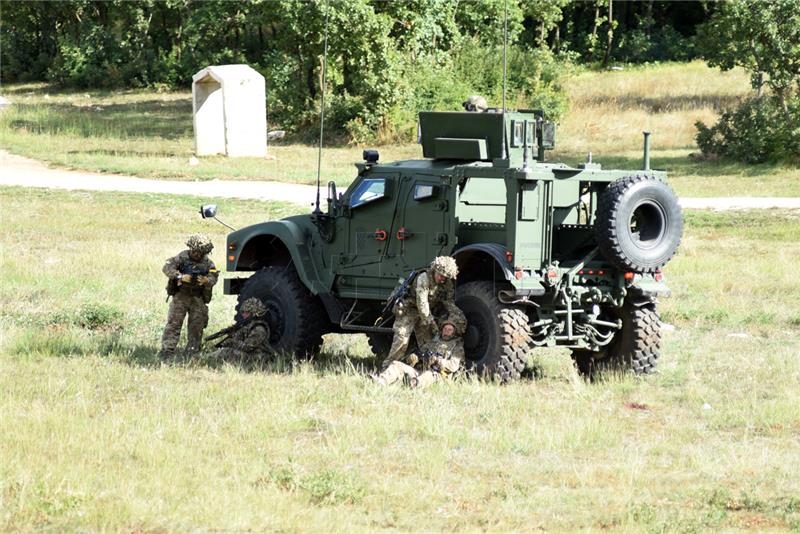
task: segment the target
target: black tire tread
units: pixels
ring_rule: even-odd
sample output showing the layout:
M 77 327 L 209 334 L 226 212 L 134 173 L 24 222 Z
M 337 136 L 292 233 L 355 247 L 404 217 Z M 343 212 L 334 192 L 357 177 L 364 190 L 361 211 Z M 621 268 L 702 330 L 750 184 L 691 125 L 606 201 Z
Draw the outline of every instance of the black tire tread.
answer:
M 620 210 L 620 205 L 627 191 L 636 185 L 644 181 L 654 181 L 659 183 L 670 192 L 677 206 L 677 197 L 671 187 L 659 178 L 647 175 L 630 175 L 611 183 L 599 197 L 595 222 L 595 233 L 599 247 L 606 257 L 608 259 L 622 269 L 631 271 L 646 272 L 653 272 L 657 269 L 663 267 L 675 254 L 680 243 L 681 236 L 679 235 L 677 243 L 669 255 L 659 265 L 643 266 L 633 261 L 625 254 L 616 231 L 618 214 Z M 680 226 L 682 234 L 683 221 L 680 217 Z
M 533 345 L 527 315 L 521 309 L 502 304 L 497 300 L 494 284 L 490 281 L 473 281 L 458 287 L 458 297 L 469 296 L 481 299 L 491 310 L 493 316 L 497 318 L 498 337 L 496 346 L 490 349 L 490 353 L 480 360 L 473 362 L 468 362 L 468 370 L 482 377 L 494 379 L 502 383 L 520 379 L 527 362 L 527 356 Z
M 637 375 L 651 374 L 655 371 L 661 351 L 661 322 L 654 302 L 637 305 L 629 302 L 622 307 L 623 323 L 623 330 L 618 333 L 619 338 L 613 341 L 609 348 L 600 352 L 580 350 L 573 351 L 573 358 L 580 373 L 591 378 L 597 373 L 609 371 L 631 372 Z
M 256 272 L 245 283 L 238 297 L 236 312 L 239 319 L 239 309 L 244 300 L 253 296 L 258 296 L 259 290 L 268 287 L 283 286 L 288 292 L 291 297 L 292 305 L 297 311 L 297 316 L 303 319 L 298 322 L 296 338 L 282 343 L 281 350 L 291 353 L 299 357 L 304 357 L 318 353 L 322 343 L 322 336 L 326 331 L 329 320 L 322 304 L 305 286 L 292 266 L 284 267 L 271 266 Z

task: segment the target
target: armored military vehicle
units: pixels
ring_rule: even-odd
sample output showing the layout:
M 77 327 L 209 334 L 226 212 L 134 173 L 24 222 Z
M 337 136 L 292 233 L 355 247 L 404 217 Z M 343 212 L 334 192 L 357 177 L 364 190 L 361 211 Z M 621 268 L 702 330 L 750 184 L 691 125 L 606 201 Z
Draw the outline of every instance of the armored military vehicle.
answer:
M 391 340 L 391 317 L 381 317 L 383 304 L 397 283 L 412 270 L 422 268 L 438 255 L 453 255 L 458 263 L 457 301 L 470 323 L 464 342 L 470 370 L 505 382 L 519 377 L 531 349 L 544 345 L 569 348 L 579 368 L 586 372 L 609 364 L 643 374 L 653 370 L 660 351 L 660 325 L 656 299 L 669 293 L 661 270 L 676 252 L 684 226 L 677 198 L 665 181 L 665 172 L 650 170 L 647 135 L 642 170 L 605 170 L 590 160 L 576 167 L 545 161 L 545 151 L 554 147 L 555 126 L 536 110 L 505 111 L 492 109 L 481 112 L 424 112 L 419 115 L 419 137 L 424 159 L 381 163 L 377 151 L 366 150 L 353 183 L 339 195 L 333 182 L 328 184 L 327 209 L 250 226 L 231 233 L 227 240 L 227 271 L 248 274 L 224 280 L 225 294 L 237 294 L 240 303 L 255 295 L 268 307 L 273 344 L 277 349 L 302 354 L 317 351 L 326 332 L 365 332 L 376 354 L 386 350 Z

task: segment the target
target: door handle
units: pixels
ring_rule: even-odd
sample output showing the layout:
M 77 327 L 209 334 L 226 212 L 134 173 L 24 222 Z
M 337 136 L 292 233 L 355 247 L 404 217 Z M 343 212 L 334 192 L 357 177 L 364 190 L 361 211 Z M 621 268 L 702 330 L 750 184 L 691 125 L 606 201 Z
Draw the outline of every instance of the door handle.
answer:
M 396 236 L 398 240 L 404 240 L 413 236 L 414 234 L 406 229 L 405 227 L 401 227 L 397 232 Z

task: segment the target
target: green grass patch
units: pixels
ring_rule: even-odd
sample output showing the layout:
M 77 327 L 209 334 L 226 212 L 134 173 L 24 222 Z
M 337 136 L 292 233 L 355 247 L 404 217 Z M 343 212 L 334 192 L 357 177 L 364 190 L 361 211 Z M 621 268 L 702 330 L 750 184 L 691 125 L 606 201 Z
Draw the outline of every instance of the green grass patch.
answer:
M 664 333 L 664 350 L 657 375 L 647 377 L 612 376 L 592 385 L 579 378 L 564 350 L 543 350 L 532 355 L 537 378 L 502 387 L 466 379 L 420 391 L 377 387 L 365 376 L 376 367 L 363 336 L 327 335 L 321 355 L 310 362 L 286 358 L 255 367 L 226 364 L 212 368 L 197 360 L 164 365 L 155 358 L 166 313 L 162 261 L 182 248 L 185 237 L 194 230 L 209 233 L 217 247 L 211 257 L 218 260 L 226 229 L 197 215 L 198 199 L 153 195 L 67 192 L 0 187 L 0 267 L 5 275 L 0 293 L 0 531 L 416 531 L 614 530 L 619 531 L 789 530 L 799 528 L 796 436 L 800 432 L 799 289 L 793 259 L 800 255 L 797 214 L 778 212 L 687 213 L 686 239 L 665 273 L 674 295 L 660 303 L 665 319 L 676 327 Z M 226 200 L 226 221 L 237 227 L 294 213 L 297 208 L 273 203 Z M 209 331 L 229 324 L 235 299 L 217 294 L 211 303 Z

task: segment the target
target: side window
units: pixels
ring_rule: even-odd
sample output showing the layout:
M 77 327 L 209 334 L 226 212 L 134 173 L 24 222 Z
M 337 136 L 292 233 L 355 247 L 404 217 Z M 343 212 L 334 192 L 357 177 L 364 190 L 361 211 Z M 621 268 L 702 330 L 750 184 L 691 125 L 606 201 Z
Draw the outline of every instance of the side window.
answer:
M 436 194 L 436 189 L 434 185 L 430 184 L 416 184 L 414 190 L 414 200 L 421 200 L 432 197 Z
M 379 199 L 385 197 L 385 192 L 386 180 L 382 178 L 378 179 L 366 179 L 354 190 L 351 196 L 350 205 L 351 208 L 355 208 L 362 205 Z

